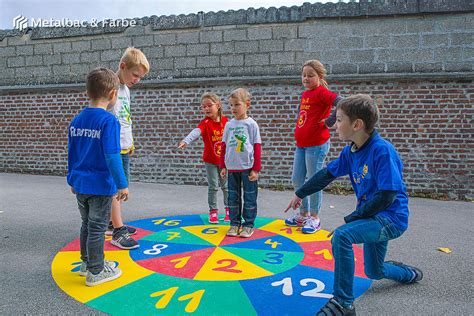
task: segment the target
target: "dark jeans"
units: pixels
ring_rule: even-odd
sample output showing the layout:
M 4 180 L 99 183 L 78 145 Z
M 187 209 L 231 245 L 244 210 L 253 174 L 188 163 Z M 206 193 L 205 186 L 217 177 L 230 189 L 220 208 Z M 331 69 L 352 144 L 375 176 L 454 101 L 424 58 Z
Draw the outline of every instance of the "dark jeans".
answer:
M 76 196 L 82 220 L 80 235 L 81 260 L 87 263 L 87 267 L 90 272 L 94 274 L 97 274 L 103 270 L 104 260 L 104 237 L 108 224 L 110 216 L 112 197 L 110 196 L 86 195 L 77 193 Z
M 250 170 L 238 172 L 228 172 L 228 196 L 230 223 L 231 226 L 236 226 L 253 227 L 257 212 L 258 181 L 250 181 L 249 178 Z M 243 211 L 242 208 L 242 189 L 243 191 Z M 242 225 L 242 217 L 244 221 Z
M 341 226 L 335 230 L 332 240 L 332 249 L 335 262 L 334 277 L 334 295 L 341 304 L 347 307 L 354 302 L 353 285 L 355 265 L 354 260 L 353 244 L 364 243 L 364 264 L 365 274 L 372 279 L 380 279 L 385 278 L 397 281 L 403 283 L 408 283 L 413 278 L 413 274 L 408 268 L 385 263 L 385 257 L 389 240 L 397 238 L 405 232 L 395 227 L 395 226 L 389 218 L 380 216 L 375 216 L 371 218 L 356 220 Z

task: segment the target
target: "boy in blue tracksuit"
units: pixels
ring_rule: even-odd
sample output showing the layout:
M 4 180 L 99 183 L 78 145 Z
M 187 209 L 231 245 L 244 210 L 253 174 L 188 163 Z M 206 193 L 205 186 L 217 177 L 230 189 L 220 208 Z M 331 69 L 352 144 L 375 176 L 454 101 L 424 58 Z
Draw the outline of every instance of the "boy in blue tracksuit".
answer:
M 68 132 L 68 168 L 67 181 L 76 197 L 82 220 L 80 236 L 81 263 L 80 276 L 86 276 L 86 286 L 93 286 L 116 279 L 121 276 L 121 270 L 117 268 L 114 262 L 104 261 L 104 235 L 107 228 L 111 210 L 112 197 L 117 193 L 117 199 L 126 201 L 128 197 L 128 187 L 122 165 L 120 154 L 120 124 L 113 114 L 109 113 L 107 109 L 116 102 L 119 85 L 119 79 L 113 71 L 103 68 L 98 68 L 89 73 L 86 85 L 88 97 L 90 98 L 90 105 L 71 121 Z
M 412 283 L 422 280 L 423 274 L 420 269 L 397 262 L 391 261 L 384 262 L 389 240 L 397 238 L 402 235 L 408 226 L 408 199 L 402 173 L 402 161 L 392 144 L 382 138 L 374 128 L 378 118 L 378 109 L 370 96 L 359 94 L 345 99 L 337 105 L 336 124 L 339 138 L 344 141 L 352 141 L 351 145 L 345 147 L 338 158 L 328 164 L 327 168 L 321 170 L 297 190 L 287 209 L 298 208 L 303 198 L 321 190 L 338 177 L 349 175 L 357 200 L 356 210 L 344 217 L 345 224 L 335 230 L 332 240 L 332 249 L 335 262 L 334 279 L 334 296 L 316 315 L 355 315 L 353 288 L 354 270 L 354 261 L 353 244 L 364 243 L 364 263 L 366 275 L 372 279 L 388 278 L 403 283 Z

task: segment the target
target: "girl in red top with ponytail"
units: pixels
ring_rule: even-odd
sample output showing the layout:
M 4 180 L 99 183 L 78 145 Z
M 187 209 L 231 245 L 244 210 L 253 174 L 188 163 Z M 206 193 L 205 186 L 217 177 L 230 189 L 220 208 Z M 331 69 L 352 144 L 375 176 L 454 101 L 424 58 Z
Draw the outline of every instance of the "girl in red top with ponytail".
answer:
M 329 127 L 335 124 L 335 110 L 331 116 L 331 109 L 343 98 L 328 90 L 328 86 L 325 80 L 326 70 L 323 64 L 317 60 L 310 60 L 305 62 L 302 68 L 302 82 L 306 90 L 302 92 L 298 118 L 296 123 L 295 132 L 296 147 L 293 166 L 292 181 L 296 191 L 304 184 L 305 180 L 310 178 L 323 167 L 324 161 L 329 150 L 330 146 L 330 136 Z M 314 233 L 319 230 L 321 226 L 318 214 L 321 206 L 322 197 L 322 193 L 318 192 L 307 197 L 303 200 L 298 212 L 284 221 L 287 226 L 303 226 L 302 233 Z

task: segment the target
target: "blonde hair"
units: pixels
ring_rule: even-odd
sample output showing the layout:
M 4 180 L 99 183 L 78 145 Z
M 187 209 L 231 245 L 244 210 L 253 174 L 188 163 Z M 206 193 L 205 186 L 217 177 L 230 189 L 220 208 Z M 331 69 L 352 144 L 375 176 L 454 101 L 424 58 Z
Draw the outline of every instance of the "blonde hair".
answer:
M 111 70 L 106 68 L 96 68 L 90 72 L 87 76 L 86 80 L 86 84 L 87 94 L 91 100 L 107 99 L 111 90 L 118 90 L 120 83 L 118 76 Z
M 206 92 L 202 94 L 201 99 L 201 104 L 205 99 L 209 99 L 212 103 L 219 104 L 221 105 L 218 110 L 218 115 L 221 120 L 222 116 L 222 106 L 220 97 L 215 94 L 215 93 L 210 92 Z
M 325 79 L 324 79 L 327 73 L 325 66 L 318 60 L 308 60 L 303 64 L 302 69 L 306 66 L 312 67 L 316 72 L 318 75 L 320 79 L 321 84 L 326 88 L 328 88 L 328 85 Z
M 124 63 L 125 64 L 127 68 L 133 68 L 139 66 L 143 67 L 145 69 L 146 73 L 148 73 L 150 68 L 149 63 L 146 57 L 142 51 L 136 48 L 132 47 L 128 47 L 125 51 L 120 60 L 120 63 Z
M 233 90 L 229 96 L 228 100 L 229 99 L 235 98 L 240 100 L 241 101 L 245 102 L 250 101 L 250 98 L 251 96 L 247 89 L 241 88 L 236 88 L 238 89 Z

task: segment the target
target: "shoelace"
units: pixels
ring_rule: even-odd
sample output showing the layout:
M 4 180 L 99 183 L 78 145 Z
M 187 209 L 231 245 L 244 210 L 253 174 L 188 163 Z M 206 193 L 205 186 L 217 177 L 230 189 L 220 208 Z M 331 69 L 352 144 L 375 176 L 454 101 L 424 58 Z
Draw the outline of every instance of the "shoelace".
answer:
M 317 228 L 319 225 L 319 221 L 318 221 L 312 217 L 309 218 L 304 221 L 304 224 L 305 226 L 308 225 L 312 227 Z
M 104 272 L 113 272 L 113 268 L 109 266 L 109 265 L 106 261 L 104 264 Z

